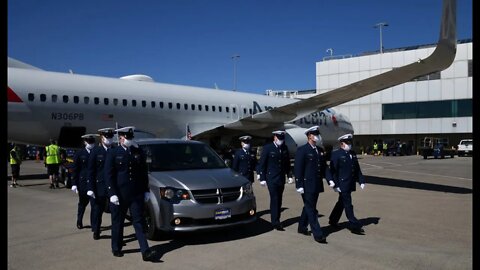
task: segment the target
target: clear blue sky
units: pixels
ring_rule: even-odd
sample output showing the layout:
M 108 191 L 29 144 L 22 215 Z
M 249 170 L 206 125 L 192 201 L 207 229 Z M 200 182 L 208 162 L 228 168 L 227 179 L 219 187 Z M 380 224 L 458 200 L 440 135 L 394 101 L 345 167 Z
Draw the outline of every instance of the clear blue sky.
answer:
M 67 72 L 70 68 L 74 73 L 112 77 L 119 77 L 132 74 L 145 74 L 160 82 L 215 88 L 215 84 L 221 89 L 233 89 L 234 64 L 231 57 L 235 54 L 241 55 L 236 61 L 237 77 L 237 91 L 263 93 L 268 89 L 316 89 L 315 64 L 328 54 L 325 49 L 332 48 L 334 55 L 351 54 L 379 50 L 379 30 L 372 27 L 378 22 L 386 22 L 390 25 L 383 29 L 383 44 L 385 49 L 436 43 L 439 35 L 441 0 L 404 0 L 400 1 L 378 0 L 346 0 L 342 1 L 306 0 L 154 0 L 136 1 L 114 0 L 83 0 L 79 1 L 49 0 L 8 0 L 8 56 L 49 71 Z M 457 35 L 459 39 L 472 38 L 472 0 L 457 0 Z

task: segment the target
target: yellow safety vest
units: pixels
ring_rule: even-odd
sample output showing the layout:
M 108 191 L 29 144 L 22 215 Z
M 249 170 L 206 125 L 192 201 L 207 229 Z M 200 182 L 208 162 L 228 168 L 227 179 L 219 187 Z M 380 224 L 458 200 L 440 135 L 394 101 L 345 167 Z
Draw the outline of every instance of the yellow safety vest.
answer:
M 16 150 L 14 149 L 13 148 L 10 152 L 10 164 L 13 165 L 17 164 L 21 164 L 21 161 Z M 15 153 L 14 155 L 12 154 Z
M 374 147 L 374 150 L 377 150 L 378 149 L 378 145 L 375 143 L 373 147 Z
M 60 162 L 59 147 L 56 145 L 52 144 L 46 147 L 46 164 L 59 164 Z

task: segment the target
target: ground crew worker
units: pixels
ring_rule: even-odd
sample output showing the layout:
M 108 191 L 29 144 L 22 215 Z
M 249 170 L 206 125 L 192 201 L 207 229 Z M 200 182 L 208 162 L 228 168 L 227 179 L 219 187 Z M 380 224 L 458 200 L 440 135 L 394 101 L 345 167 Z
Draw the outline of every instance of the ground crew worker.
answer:
M 241 144 L 242 148 L 237 150 L 235 153 L 232 165 L 232 169 L 240 174 L 246 178 L 252 183 L 254 182 L 254 172 L 257 164 L 256 153 L 251 151 L 251 145 L 250 145 L 252 137 L 247 135 L 248 136 L 243 136 L 239 137 Z
M 325 177 L 327 167 L 326 160 L 326 156 L 322 148 L 316 145 L 321 144 L 320 130 L 318 126 L 313 126 L 305 131 L 308 140 L 306 144 L 298 148 L 295 155 L 295 160 L 294 167 L 296 183 L 296 189 L 301 195 L 304 204 L 299 221 L 297 232 L 306 235 L 311 235 L 307 227 L 309 224 L 315 241 L 326 244 L 326 237 L 320 226 L 318 219 L 318 212 L 316 208 L 319 195 L 319 193 L 324 192 L 323 182 L 322 181 Z
M 47 167 L 47 172 L 49 176 L 50 184 L 50 189 L 54 189 L 57 187 L 59 187 L 58 182 L 58 178 L 59 166 L 61 161 L 60 152 L 60 148 L 57 144 L 55 139 L 50 139 L 50 145 L 46 146 L 44 154 L 45 158 L 45 163 Z
M 88 163 L 90 154 L 95 145 L 95 137 L 99 135 L 96 134 L 87 134 L 80 137 L 84 140 L 85 147 L 75 153 L 73 165 L 73 174 L 72 185 L 71 190 L 78 194 L 77 226 L 78 230 L 83 228 L 83 218 L 86 207 L 88 205 L 90 198 L 87 194 L 88 188 Z M 90 220 L 90 224 L 92 225 L 93 215 L 93 207 L 91 204 Z
M 377 155 L 378 149 L 378 145 L 376 141 L 374 141 L 373 149 L 374 153 L 374 155 Z
M 383 142 L 383 155 L 386 156 L 387 154 L 388 148 L 388 146 L 387 142 Z
M 333 151 L 331 155 L 330 167 L 329 184 L 335 191 L 339 193 L 338 200 L 333 209 L 329 217 L 329 224 L 333 227 L 338 227 L 338 222 L 344 209 L 348 220 L 349 220 L 349 228 L 353 234 L 365 234 L 361 224 L 357 219 L 354 214 L 351 196 L 351 192 L 355 191 L 356 189 L 355 183 L 358 182 L 363 190 L 365 186 L 365 180 L 360 168 L 356 154 L 351 148 L 353 136 L 352 134 L 346 134 L 338 138 L 340 148 Z
M 100 239 L 102 216 L 103 213 L 107 204 L 107 195 L 108 197 L 107 187 L 104 175 L 104 169 L 107 153 L 111 148 L 113 144 L 114 130 L 113 128 L 103 128 L 98 130 L 98 133 L 101 137 L 101 143 L 93 148 L 90 154 L 88 164 L 88 174 L 87 195 L 90 196 L 90 202 L 92 210 L 92 223 L 93 239 L 96 240 Z
M 290 165 L 289 152 L 287 147 L 284 143 L 285 137 L 285 130 L 278 130 L 271 133 L 274 135 L 272 143 L 268 143 L 263 147 L 258 166 L 258 171 L 260 175 L 260 185 L 264 186 L 267 185 L 270 196 L 270 202 L 271 224 L 273 228 L 279 231 L 285 231 L 280 221 L 281 210 L 283 193 L 285 185 L 285 178 L 287 174 L 290 174 L 291 167 Z
M 11 176 L 11 183 L 10 187 L 16 187 L 18 183 L 17 182 L 20 172 L 20 166 L 22 162 L 22 161 L 19 148 L 16 144 L 12 144 L 14 145 L 10 151 L 10 156 Z
M 156 256 L 155 251 L 150 249 L 143 229 L 144 210 L 145 204 L 150 198 L 150 193 L 146 158 L 144 152 L 133 140 L 135 127 L 126 127 L 115 130 L 118 133 L 120 145 L 108 151 L 105 167 L 105 174 L 110 201 L 110 207 L 112 222 L 112 237 L 111 246 L 113 255 L 117 257 L 122 256 L 124 222 L 126 213 L 129 208 L 133 225 L 142 255 L 143 261 L 154 261 Z

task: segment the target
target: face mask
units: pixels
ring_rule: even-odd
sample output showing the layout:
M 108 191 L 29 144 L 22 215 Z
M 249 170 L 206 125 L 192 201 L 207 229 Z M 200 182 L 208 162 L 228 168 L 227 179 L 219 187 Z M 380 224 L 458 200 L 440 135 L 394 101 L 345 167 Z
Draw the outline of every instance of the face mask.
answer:
M 124 139 L 124 142 L 123 143 L 125 147 L 129 147 L 133 144 L 132 140 Z
M 102 141 L 104 145 L 108 147 L 109 146 L 113 143 L 113 139 L 111 138 L 109 138 L 103 137 Z
M 90 150 L 94 148 L 95 144 L 86 144 L 86 149 Z
M 347 144 L 343 144 L 343 149 L 346 151 L 350 151 L 351 149 L 351 145 Z
M 248 150 L 249 148 L 250 150 L 250 144 L 248 144 L 244 143 L 243 146 L 243 148 Z
M 281 146 L 283 144 L 283 140 L 276 140 L 276 144 L 279 146 Z
M 319 141 L 319 137 L 316 135 L 314 135 L 312 140 L 315 142 L 318 142 Z

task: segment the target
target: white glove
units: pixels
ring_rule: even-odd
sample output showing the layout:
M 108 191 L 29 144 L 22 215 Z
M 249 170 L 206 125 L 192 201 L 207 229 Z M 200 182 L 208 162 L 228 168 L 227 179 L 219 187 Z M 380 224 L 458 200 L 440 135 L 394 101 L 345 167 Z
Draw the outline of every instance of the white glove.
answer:
M 260 180 L 260 174 L 257 174 L 257 180 Z
M 292 184 L 294 181 L 292 177 L 289 177 L 288 180 L 288 184 Z
M 360 184 L 361 189 L 364 189 L 365 185 L 363 182 L 362 184 Z
M 295 190 L 301 194 L 305 193 L 304 192 L 304 188 L 302 187 Z
M 260 185 L 263 186 L 265 186 L 266 185 L 266 181 L 260 181 Z
M 336 189 L 335 187 L 335 192 L 341 192 L 340 188 L 338 186 Z
M 75 185 L 74 184 L 71 188 L 71 190 L 75 192 L 76 193 L 78 193 L 77 186 Z
M 119 205 L 119 198 L 115 195 L 114 195 L 110 197 L 110 202 L 116 205 Z
M 335 185 L 334 181 L 330 180 L 329 182 L 329 186 L 333 188 Z
M 150 201 L 150 192 L 145 192 L 144 195 L 144 200 L 146 203 L 149 199 Z
M 95 195 L 93 191 L 89 190 L 88 192 L 87 190 L 87 195 L 93 198 L 94 199 L 95 199 Z

